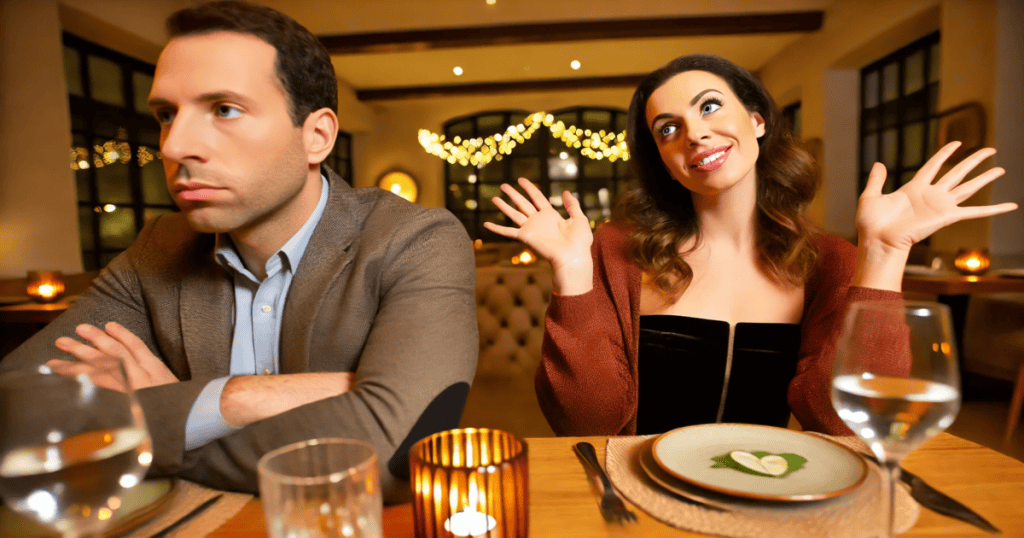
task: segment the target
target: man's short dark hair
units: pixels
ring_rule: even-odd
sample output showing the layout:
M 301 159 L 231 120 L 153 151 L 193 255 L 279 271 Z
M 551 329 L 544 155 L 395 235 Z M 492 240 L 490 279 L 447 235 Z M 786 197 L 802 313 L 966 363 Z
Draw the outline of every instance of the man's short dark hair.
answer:
M 167 19 L 167 29 L 171 38 L 225 31 L 254 36 L 273 46 L 276 50 L 275 71 L 289 100 L 289 111 L 294 125 L 301 126 L 310 113 L 323 108 L 329 108 L 337 114 L 337 82 L 330 58 L 325 48 L 313 34 L 293 19 L 271 8 L 234 0 L 223 0 L 204 4 L 177 11 Z

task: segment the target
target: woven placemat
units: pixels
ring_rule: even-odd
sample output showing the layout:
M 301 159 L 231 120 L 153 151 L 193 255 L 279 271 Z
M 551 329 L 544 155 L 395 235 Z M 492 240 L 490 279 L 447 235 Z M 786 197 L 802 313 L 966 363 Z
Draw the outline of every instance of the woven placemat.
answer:
M 116 538 L 149 538 L 165 529 L 208 500 L 218 495 L 222 495 L 213 505 L 196 515 L 167 535 L 167 538 L 202 538 L 218 528 L 240 511 L 253 496 L 249 494 L 229 492 L 211 489 L 189 481 L 178 479 L 171 494 L 175 497 L 168 500 L 166 505 L 158 515 L 131 531 L 120 535 Z
M 654 518 L 674 527 L 690 531 L 732 538 L 806 538 L 810 536 L 825 538 L 866 538 L 881 535 L 882 524 L 881 470 L 869 462 L 869 475 L 862 485 L 852 492 L 833 499 L 811 502 L 772 503 L 739 500 L 725 504 L 728 510 L 719 510 L 682 498 L 654 483 L 640 466 L 640 452 L 648 447 L 656 436 L 610 438 L 606 447 L 606 469 L 616 489 L 631 502 Z M 914 526 L 920 514 L 920 507 L 903 487 L 897 487 L 895 516 L 897 532 L 902 534 Z M 866 448 L 856 437 L 826 437 L 858 451 Z

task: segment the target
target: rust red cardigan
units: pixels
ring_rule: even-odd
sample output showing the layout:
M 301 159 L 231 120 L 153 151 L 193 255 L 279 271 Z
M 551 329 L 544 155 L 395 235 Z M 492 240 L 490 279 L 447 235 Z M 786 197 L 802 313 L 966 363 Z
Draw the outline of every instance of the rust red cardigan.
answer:
M 629 232 L 621 225 L 605 224 L 596 232 L 592 252 L 594 263 L 594 289 L 580 296 L 553 296 L 546 318 L 542 357 L 535 379 L 539 403 L 549 423 L 557 435 L 626 435 L 635 433 L 637 404 L 637 373 L 641 269 L 625 258 L 624 243 Z M 817 234 L 819 257 L 816 269 L 805 285 L 805 302 L 801 325 L 800 356 L 796 374 L 788 387 L 788 401 L 793 413 L 805 430 L 847 435 L 851 433 L 835 412 L 831 402 L 831 382 L 836 339 L 848 305 L 857 300 L 900 300 L 901 293 L 850 286 L 856 263 L 856 248 L 835 235 Z

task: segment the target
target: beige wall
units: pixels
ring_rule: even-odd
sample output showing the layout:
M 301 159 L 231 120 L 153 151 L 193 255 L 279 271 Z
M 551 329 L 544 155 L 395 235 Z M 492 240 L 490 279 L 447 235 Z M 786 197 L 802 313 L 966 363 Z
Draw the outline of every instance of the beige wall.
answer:
M 372 130 L 354 136 L 354 171 L 357 186 L 372 186 L 386 172 L 396 169 L 405 170 L 416 178 L 420 187 L 420 203 L 428 207 L 444 207 L 443 181 L 443 160 L 427 153 L 418 143 L 417 132 L 422 128 L 440 133 L 446 120 L 483 111 L 499 109 L 523 109 L 529 112 L 548 111 L 571 106 L 591 106 L 627 108 L 632 88 L 616 89 L 498 94 L 491 96 L 464 96 L 456 97 L 372 102 Z M 545 127 L 538 134 L 551 136 Z
M 859 68 L 935 30 L 941 31 L 939 110 L 946 110 L 970 101 L 980 102 L 986 110 L 987 120 L 986 144 L 993 144 L 995 119 L 1001 115 L 995 101 L 997 44 L 995 0 L 882 0 L 836 2 L 827 9 L 823 29 L 796 42 L 770 61 L 759 73 L 770 91 L 784 103 L 802 100 L 803 137 L 808 138 L 822 137 L 825 145 L 824 188 L 811 213 L 826 229 L 848 237 L 856 236 L 853 221 L 858 193 L 856 189 L 856 150 L 857 116 L 849 111 L 849 97 L 857 94 Z M 991 220 L 976 220 L 956 224 L 938 232 L 932 237 L 932 250 L 951 253 L 961 247 L 989 246 Z M 1008 177 L 1001 184 L 1002 196 L 1018 195 L 1024 188 L 1019 180 Z M 990 188 L 985 188 L 967 204 L 986 204 L 991 199 Z M 1003 151 L 1014 151 L 1023 141 L 1006 138 L 999 143 Z M 1019 97 L 1021 89 L 1000 82 L 1003 89 Z M 981 168 L 986 169 L 993 164 L 987 161 Z
M 58 270 L 71 273 L 82 271 L 79 242 L 75 179 L 68 163 L 71 140 L 67 95 L 64 76 L 57 0 L 0 0 L 0 277 L 24 276 L 29 269 Z

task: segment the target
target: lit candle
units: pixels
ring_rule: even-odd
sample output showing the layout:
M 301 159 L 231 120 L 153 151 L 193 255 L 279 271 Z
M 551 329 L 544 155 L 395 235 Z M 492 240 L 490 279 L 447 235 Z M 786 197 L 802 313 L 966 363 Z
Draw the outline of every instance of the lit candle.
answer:
M 65 286 L 60 272 L 47 272 L 29 271 L 27 281 L 26 294 L 31 298 L 37 301 L 46 302 L 54 301 L 63 295 L 65 291 Z
M 474 510 L 470 508 L 456 513 L 445 521 L 444 526 L 445 530 L 451 532 L 453 535 L 463 537 L 469 536 L 476 537 L 485 536 L 487 532 L 495 528 L 496 524 L 496 519 L 488 515 Z

